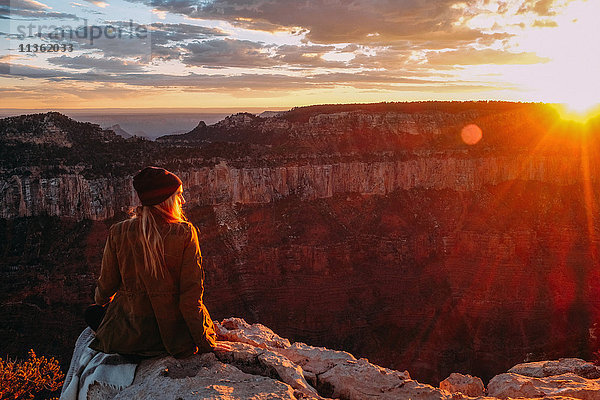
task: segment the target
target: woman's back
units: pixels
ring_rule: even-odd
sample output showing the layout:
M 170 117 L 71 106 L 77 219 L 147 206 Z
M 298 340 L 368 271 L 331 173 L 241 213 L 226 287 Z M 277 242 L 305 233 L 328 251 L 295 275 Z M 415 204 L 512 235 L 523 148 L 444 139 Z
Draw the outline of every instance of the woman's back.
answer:
M 198 348 L 202 352 L 210 351 L 214 347 L 216 338 L 212 321 L 202 302 L 204 274 L 201 265 L 201 256 L 196 229 L 188 222 L 167 222 L 157 211 L 151 211 L 162 241 L 164 263 L 156 277 L 146 265 L 140 234 L 141 217 L 133 218 L 111 226 L 104 252 L 102 269 L 95 295 L 96 304 L 106 304 L 114 296 L 108 307 L 106 314 L 96 333 L 96 338 L 89 347 L 104 352 L 149 356 L 153 356 L 167 353 L 179 357 L 190 355 Z
M 163 240 L 165 264 L 164 275 L 159 274 L 157 278 L 153 278 L 151 273 L 145 266 L 142 246 L 139 236 L 139 218 L 134 218 L 120 222 L 111 227 L 117 258 L 119 262 L 121 277 L 123 284 L 123 290 L 132 291 L 139 291 L 145 289 L 151 292 L 158 291 L 178 291 L 179 279 L 179 271 L 183 261 L 183 255 L 185 247 L 190 245 L 192 225 L 186 222 L 176 223 L 167 223 L 159 216 L 155 216 L 158 229 Z

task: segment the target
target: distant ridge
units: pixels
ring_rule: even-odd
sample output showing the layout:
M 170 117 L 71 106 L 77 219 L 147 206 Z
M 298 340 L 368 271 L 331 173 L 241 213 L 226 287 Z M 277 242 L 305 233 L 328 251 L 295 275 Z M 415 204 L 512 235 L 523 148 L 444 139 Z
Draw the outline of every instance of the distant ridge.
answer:
M 20 115 L 0 119 L 0 153 L 1 165 L 4 173 L 15 173 L 35 166 L 45 171 L 45 176 L 51 176 L 69 171 L 80 171 L 85 176 L 127 173 L 139 167 L 130 160 L 138 160 L 142 163 L 147 158 L 143 155 L 152 153 L 152 142 L 140 137 L 123 138 L 112 129 L 102 129 L 100 125 L 87 122 L 80 122 L 58 112 L 53 111 L 45 113 Z
M 124 138 L 129 138 L 133 136 L 123 129 L 121 127 L 119 124 L 117 124 L 110 126 L 105 128 L 105 129 L 114 131 L 116 134 Z
M 41 144 L 52 144 L 70 148 L 73 144 L 84 144 L 91 141 L 98 142 L 107 142 L 119 139 L 117 135 L 111 130 L 102 129 L 99 125 L 86 122 L 80 122 L 58 112 L 49 112 L 37 114 L 29 114 L 4 118 L 0 120 L 0 140 L 14 142 L 32 143 Z

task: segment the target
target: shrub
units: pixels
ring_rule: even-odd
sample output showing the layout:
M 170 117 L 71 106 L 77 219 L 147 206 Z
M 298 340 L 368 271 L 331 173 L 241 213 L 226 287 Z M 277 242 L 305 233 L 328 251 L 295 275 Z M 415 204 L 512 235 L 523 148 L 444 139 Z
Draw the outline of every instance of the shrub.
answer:
M 49 398 L 51 394 L 61 388 L 64 379 L 64 375 L 60 369 L 58 361 L 53 358 L 38 357 L 33 350 L 30 350 L 27 359 L 22 361 L 16 361 L 0 358 L 0 399 L 22 399 Z

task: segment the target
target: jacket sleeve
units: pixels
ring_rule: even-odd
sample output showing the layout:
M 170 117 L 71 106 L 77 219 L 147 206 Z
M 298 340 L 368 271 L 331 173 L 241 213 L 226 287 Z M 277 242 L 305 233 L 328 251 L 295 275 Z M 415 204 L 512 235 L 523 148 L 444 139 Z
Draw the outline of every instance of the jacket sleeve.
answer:
M 105 246 L 103 256 L 100 276 L 97 281 L 97 286 L 95 292 L 95 302 L 99 305 L 104 305 L 110 302 L 120 285 L 121 281 L 116 252 L 114 244 L 113 229 L 114 225 L 109 231 L 109 234 Z
M 214 326 L 208 311 L 204 305 L 202 300 L 203 296 L 203 290 L 204 272 L 202 266 L 202 258 L 198 240 L 198 235 L 195 227 L 190 223 L 190 236 L 184 249 L 183 256 L 180 279 L 180 291 L 179 306 L 193 339 L 200 352 L 207 352 L 212 351 L 216 344 L 216 335 Z

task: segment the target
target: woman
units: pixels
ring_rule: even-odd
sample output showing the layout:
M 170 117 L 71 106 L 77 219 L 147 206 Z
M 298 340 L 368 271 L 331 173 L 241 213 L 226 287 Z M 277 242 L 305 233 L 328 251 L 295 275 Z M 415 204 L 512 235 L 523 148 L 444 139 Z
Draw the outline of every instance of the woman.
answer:
M 98 306 L 108 305 L 106 312 L 96 331 L 96 336 L 89 347 L 102 352 L 141 356 L 154 356 L 168 354 L 177 357 L 185 357 L 198 352 L 209 352 L 217 348 L 226 350 L 228 346 L 217 346 L 215 330 L 208 311 L 202 302 L 204 273 L 201 264 L 202 259 L 196 229 L 183 215 L 182 206 L 185 202 L 181 180 L 174 174 L 162 168 L 146 167 L 134 176 L 133 184 L 142 205 L 137 208 L 134 217 L 111 226 L 104 251 L 101 270 L 95 293 L 95 301 Z

